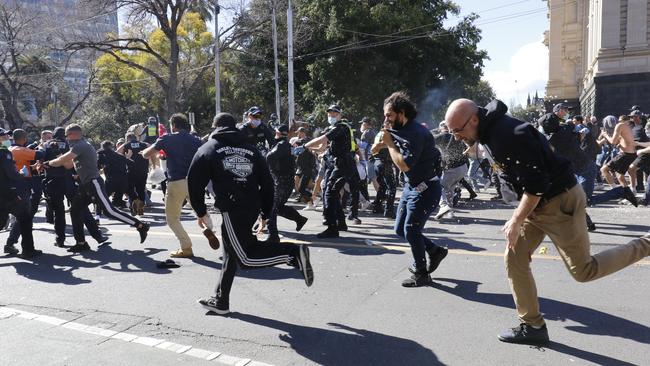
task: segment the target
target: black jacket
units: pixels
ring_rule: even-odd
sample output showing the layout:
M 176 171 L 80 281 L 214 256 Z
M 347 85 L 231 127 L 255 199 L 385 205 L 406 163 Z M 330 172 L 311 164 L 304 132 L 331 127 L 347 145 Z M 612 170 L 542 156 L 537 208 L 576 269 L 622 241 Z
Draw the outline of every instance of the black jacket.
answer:
M 506 115 L 507 106 L 498 100 L 494 100 L 484 108 L 479 108 L 479 119 L 478 132 L 479 142 L 486 146 L 495 161 L 504 172 L 504 178 L 518 190 L 548 199 L 575 185 L 576 181 L 568 160 L 557 155 L 553 152 L 546 138 L 530 124 Z
M 0 148 L 0 199 L 5 200 L 9 202 L 13 201 L 16 197 L 21 197 L 25 195 L 27 188 L 24 181 L 24 177 L 17 172 L 12 154 L 7 148 Z
M 556 154 L 565 158 L 570 161 L 574 172 L 579 173 L 585 172 L 589 162 L 585 153 L 580 147 L 580 136 L 575 131 L 575 127 L 571 124 L 565 124 L 560 126 L 556 132 L 552 133 L 548 140 L 551 146 Z
M 286 137 L 281 139 L 277 139 L 274 147 L 267 155 L 266 159 L 270 170 L 273 175 L 277 177 L 293 177 L 295 173 L 295 159 L 292 153 L 291 147 Z
M 120 154 L 113 150 L 109 149 L 106 150 L 102 149 L 97 152 L 98 156 L 98 167 L 102 168 L 107 179 L 125 179 L 126 181 L 129 169 L 135 169 L 134 161 L 121 154 Z
M 68 152 L 70 149 L 69 144 L 64 140 L 56 140 L 54 139 L 49 141 L 44 144 L 44 156 L 43 160 L 48 161 L 53 160 Z M 52 167 L 45 170 L 45 176 L 49 178 L 54 177 L 63 177 L 71 173 L 71 170 L 64 168 L 66 167 Z
M 243 132 L 247 143 L 257 147 L 260 151 L 265 152 L 272 148 L 274 143 L 274 135 L 270 128 L 266 124 L 262 123 L 257 127 L 253 127 L 249 122 L 242 124 L 239 130 Z
M 205 203 L 205 189 L 208 182 L 212 181 L 215 197 L 215 206 L 222 212 L 228 212 L 238 210 L 249 210 L 261 211 L 263 218 L 267 218 L 272 208 L 274 193 L 273 181 L 265 159 L 256 147 L 246 142 L 245 136 L 234 127 L 223 127 L 217 129 L 211 136 L 210 140 L 200 147 L 193 159 L 188 172 L 188 186 L 191 205 L 199 217 L 204 216 L 207 211 Z

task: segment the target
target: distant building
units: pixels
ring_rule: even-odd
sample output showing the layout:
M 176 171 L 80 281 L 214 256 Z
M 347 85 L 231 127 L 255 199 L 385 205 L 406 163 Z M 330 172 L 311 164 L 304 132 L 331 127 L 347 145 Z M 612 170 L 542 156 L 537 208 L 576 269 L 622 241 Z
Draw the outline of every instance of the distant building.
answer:
M 551 105 L 560 101 L 565 101 L 578 107 L 583 115 L 592 114 L 601 117 L 609 114 L 616 115 L 627 113 L 632 105 L 640 105 L 645 112 L 650 112 L 650 0 L 547 0 L 548 4 L 549 29 L 545 34 L 544 42 L 549 49 L 549 78 L 546 91 L 547 104 Z
M 103 40 L 108 33 L 118 34 L 118 18 L 116 6 L 112 6 L 108 9 L 94 9 L 86 4 L 82 5 L 80 0 L 0 0 L 0 4 L 11 6 L 18 6 L 20 10 L 36 17 L 38 23 L 42 28 L 34 41 L 63 48 L 67 42 L 86 40 Z M 89 68 L 96 59 L 96 55 L 89 51 L 84 51 L 69 55 L 63 51 L 52 51 L 49 56 L 55 65 L 61 69 L 68 63 L 64 78 L 73 90 L 81 93 L 87 85 Z

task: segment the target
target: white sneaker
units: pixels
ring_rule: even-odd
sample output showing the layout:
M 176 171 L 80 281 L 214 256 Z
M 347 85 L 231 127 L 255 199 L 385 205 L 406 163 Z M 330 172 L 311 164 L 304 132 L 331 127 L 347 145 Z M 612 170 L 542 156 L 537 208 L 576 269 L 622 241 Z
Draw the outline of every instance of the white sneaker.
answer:
M 307 206 L 303 208 L 302 211 L 311 211 L 315 210 L 315 209 L 314 205 L 310 202 L 306 205 Z
M 449 206 L 442 206 L 439 211 L 436 215 L 434 219 L 439 220 L 443 217 L 451 212 L 452 212 L 452 208 Z M 453 216 L 453 213 L 452 214 Z
M 320 198 L 315 198 L 317 199 L 313 200 L 313 207 L 316 208 L 319 204 L 321 200 Z

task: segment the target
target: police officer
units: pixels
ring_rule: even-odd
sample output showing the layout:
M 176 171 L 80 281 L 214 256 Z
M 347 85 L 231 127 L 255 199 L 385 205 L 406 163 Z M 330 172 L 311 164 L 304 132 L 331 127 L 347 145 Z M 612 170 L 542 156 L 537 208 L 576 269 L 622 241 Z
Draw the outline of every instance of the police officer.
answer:
M 296 222 L 296 231 L 300 231 L 307 221 L 307 218 L 301 215 L 292 207 L 285 205 L 294 187 L 293 177 L 295 170 L 295 160 L 292 154 L 291 147 L 287 138 L 289 130 L 288 125 L 281 125 L 276 130 L 274 146 L 267 156 L 267 161 L 274 183 L 274 192 L 273 207 L 268 218 L 268 227 L 269 235 L 265 242 L 272 242 L 276 243 L 280 241 L 277 226 L 277 216 L 279 215 L 295 222 Z
M 62 166 L 45 169 L 44 190 L 46 200 L 52 211 L 56 236 L 55 246 L 64 247 L 65 237 L 66 221 L 64 199 L 66 198 L 70 203 L 74 196 L 77 188 L 73 178 L 73 170 Z M 43 145 L 44 156 L 42 160 L 47 161 L 53 160 L 63 155 L 69 151 L 69 146 L 65 139 L 65 130 L 61 127 L 57 127 L 53 132 L 53 139 Z M 109 239 L 102 234 L 87 205 L 83 213 L 84 224 L 93 238 L 100 244 L 105 242 Z
M 244 133 L 247 142 L 257 147 L 260 152 L 264 155 L 273 147 L 274 139 L 272 131 L 262 120 L 263 112 L 259 107 L 253 106 L 245 114 L 247 121 L 240 126 L 240 130 Z
M 159 125 L 158 121 L 156 117 L 149 117 L 144 129 L 142 139 L 137 139 L 148 144 L 153 144 L 157 139 L 159 135 Z
M 405 184 L 398 208 L 395 224 L 395 230 L 398 236 L 405 238 L 411 247 L 414 262 L 413 275 L 401 284 L 405 287 L 417 287 L 427 285 L 431 283 L 430 273 L 434 271 L 447 254 L 447 249 L 438 246 L 422 234 L 422 230 L 432 212 L 438 205 L 441 195 L 441 186 L 439 177 L 441 173 L 441 155 L 435 146 L 435 142 L 431 133 L 423 126 L 415 120 L 417 113 L 416 107 L 404 92 L 395 92 L 384 101 L 384 114 L 386 121 L 390 123 L 391 129 L 384 130 L 381 142 L 387 149 L 394 163 L 405 176 Z M 425 253 L 429 254 L 429 262 L 428 267 Z
M 34 244 L 32 232 L 32 218 L 29 199 L 29 188 L 23 178 L 16 169 L 12 154 L 9 150 L 11 143 L 9 131 L 0 128 L 0 227 L 4 227 L 10 214 L 14 215 L 20 229 L 22 251 L 18 256 L 24 259 L 29 259 L 41 254 L 42 251 L 34 249 Z M 18 254 L 18 251 L 13 244 L 7 244 L 4 248 L 4 253 L 12 255 Z
M 300 195 L 297 200 L 298 203 L 302 201 L 309 202 L 313 193 L 309 191 L 308 187 L 311 182 L 315 180 L 317 171 L 317 167 L 316 156 L 310 151 L 303 146 L 311 140 L 307 135 L 307 130 L 304 126 L 297 129 L 298 135 L 298 139 L 294 150 L 294 154 L 297 155 L 296 160 L 296 176 L 298 181 L 297 190 Z
M 376 136 L 371 151 L 372 155 L 371 162 L 373 166 L 379 187 L 373 205 L 373 213 L 379 214 L 383 213 L 384 217 L 395 218 L 394 202 L 396 193 L 396 181 L 393 167 L 394 166 L 387 148 L 381 143 L 384 131 L 380 131 Z M 384 130 L 391 127 L 389 122 L 384 122 Z
M 139 233 L 141 243 L 145 242 L 149 229 L 149 225 L 116 209 L 110 202 L 105 189 L 104 182 L 99 173 L 96 150 L 83 137 L 82 128 L 76 124 L 72 124 L 66 127 L 65 133 L 71 150 L 53 160 L 47 161 L 43 164 L 46 168 L 59 167 L 74 168 L 79 178 L 79 187 L 71 203 L 70 213 L 73 227 L 73 234 L 76 240 L 76 244 L 68 250 L 72 252 L 78 252 L 91 249 L 86 242 L 83 227 L 84 208 L 86 209 L 90 202 L 95 202 L 111 218 L 135 227 Z
M 306 144 L 305 147 L 314 151 L 323 151 L 326 145 L 335 165 L 332 170 L 326 173 L 327 179 L 324 195 L 325 204 L 324 213 L 327 229 L 316 236 L 319 238 L 339 238 L 339 230 L 346 231 L 347 227 L 339 193 L 347 182 L 351 188 L 359 183 L 353 179 L 358 174 L 353 156 L 356 150 L 356 145 L 351 127 L 341 119 L 341 108 L 335 104 L 327 108 L 329 128 L 328 132 Z
M 98 165 L 103 170 L 106 181 L 106 189 L 108 196 L 112 196 L 112 203 L 115 207 L 122 208 L 127 208 L 123 198 L 124 194 L 128 191 L 128 171 L 135 169 L 134 162 L 130 159 L 121 154 L 117 153 L 114 149 L 114 144 L 110 141 L 102 141 L 101 148 L 97 153 L 98 157 Z
M 244 135 L 237 130 L 234 117 L 226 112 L 215 116 L 216 129 L 210 140 L 198 150 L 190 166 L 188 178 L 191 205 L 198 217 L 198 223 L 201 228 L 212 226 L 205 202 L 205 188 L 211 180 L 215 195 L 215 205 L 222 214 L 223 222 L 221 230 L 223 235 L 223 264 L 215 296 L 197 301 L 205 308 L 218 314 L 227 314 L 229 310 L 229 296 L 233 280 L 239 263 L 243 268 L 258 268 L 286 264 L 290 264 L 299 268 L 308 287 L 313 283 L 313 273 L 309 259 L 308 246 L 285 243 L 267 243 L 262 246 L 250 230 L 260 214 L 265 218 L 270 216 L 273 205 L 273 180 L 263 155 L 251 144 L 247 143 Z
M 126 143 L 119 147 L 116 152 L 123 153 L 133 161 L 131 168 L 128 175 L 129 186 L 128 191 L 131 202 L 131 210 L 133 215 L 143 215 L 146 198 L 146 185 L 149 167 L 149 160 L 144 158 L 140 153 L 150 146 L 148 143 L 138 141 L 135 134 L 130 133 L 126 135 Z

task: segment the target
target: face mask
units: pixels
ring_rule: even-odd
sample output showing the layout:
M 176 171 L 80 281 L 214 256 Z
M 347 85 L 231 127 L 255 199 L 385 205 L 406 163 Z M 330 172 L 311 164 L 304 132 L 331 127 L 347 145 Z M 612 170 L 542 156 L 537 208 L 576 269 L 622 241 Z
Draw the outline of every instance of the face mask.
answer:
M 333 117 L 329 116 L 328 119 L 328 123 L 333 126 L 335 124 L 338 122 L 336 118 L 337 117 Z
M 252 121 L 251 119 L 251 124 L 255 127 L 256 127 L 260 126 L 261 122 L 261 120 L 257 119 L 253 119 Z
M 11 140 L 3 140 L 2 143 L 2 147 L 8 148 L 12 146 Z

